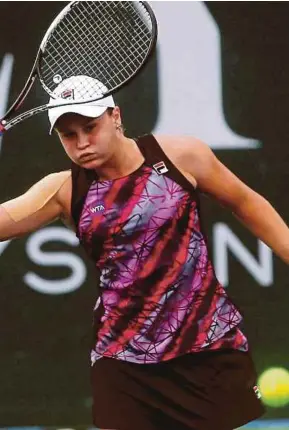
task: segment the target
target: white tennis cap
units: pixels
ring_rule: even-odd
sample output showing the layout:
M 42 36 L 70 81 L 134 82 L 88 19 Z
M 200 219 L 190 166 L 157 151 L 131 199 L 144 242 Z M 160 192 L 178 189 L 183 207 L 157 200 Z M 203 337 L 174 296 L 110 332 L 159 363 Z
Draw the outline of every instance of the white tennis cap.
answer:
M 106 86 L 96 79 L 83 75 L 79 75 L 68 78 L 64 80 L 58 85 L 54 91 L 54 98 L 51 97 L 48 104 L 51 106 L 65 103 L 69 100 L 77 99 L 77 100 L 96 97 L 107 91 Z M 51 134 L 57 120 L 63 115 L 67 113 L 76 113 L 80 115 L 95 118 L 101 116 L 109 107 L 113 108 L 115 105 L 112 95 L 96 101 L 80 104 L 72 104 L 61 107 L 57 107 L 48 109 L 48 115 L 50 123 L 50 129 L 49 133 Z

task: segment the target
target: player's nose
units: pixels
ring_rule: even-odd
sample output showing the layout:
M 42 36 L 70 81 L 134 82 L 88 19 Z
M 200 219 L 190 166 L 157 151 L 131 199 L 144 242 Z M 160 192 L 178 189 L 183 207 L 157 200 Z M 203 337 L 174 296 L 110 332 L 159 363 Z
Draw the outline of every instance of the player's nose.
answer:
M 77 138 L 77 148 L 79 149 L 83 149 L 89 146 L 90 144 L 89 137 L 84 133 L 78 133 Z

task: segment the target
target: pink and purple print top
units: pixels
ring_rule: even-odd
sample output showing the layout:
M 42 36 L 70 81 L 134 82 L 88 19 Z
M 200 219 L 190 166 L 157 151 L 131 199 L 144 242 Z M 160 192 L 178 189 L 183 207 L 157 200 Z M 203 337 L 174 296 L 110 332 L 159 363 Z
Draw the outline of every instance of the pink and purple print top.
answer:
M 207 245 L 200 224 L 197 193 L 163 153 L 160 160 L 168 171 L 163 174 L 153 167 L 155 159 L 150 162 L 147 152 L 143 151 L 145 158 L 143 166 L 129 176 L 120 179 L 103 181 L 92 180 L 79 213 L 78 232 L 79 239 L 100 272 L 100 295 L 94 308 L 95 339 L 92 354 L 92 362 L 103 356 L 138 363 L 154 363 L 170 359 L 189 352 L 225 348 L 247 349 L 247 340 L 238 327 L 242 319 L 241 314 L 228 297 L 226 292 L 217 280 L 208 253 Z M 146 136 L 151 138 L 151 145 L 158 145 L 152 136 Z

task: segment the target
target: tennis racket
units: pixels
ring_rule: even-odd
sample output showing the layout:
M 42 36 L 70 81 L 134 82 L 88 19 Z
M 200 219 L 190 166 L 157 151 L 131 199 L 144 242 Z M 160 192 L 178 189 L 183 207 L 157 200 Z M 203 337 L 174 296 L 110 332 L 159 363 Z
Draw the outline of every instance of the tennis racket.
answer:
M 25 85 L 16 100 L 0 121 L 0 134 L 26 119 L 51 108 L 65 105 L 83 103 L 99 100 L 116 92 L 130 81 L 145 65 L 152 53 L 156 44 L 157 34 L 157 21 L 151 8 L 147 2 L 137 1 L 72 1 L 58 14 L 49 27 L 40 45 L 33 67 Z M 39 106 L 17 115 L 17 111 L 21 107 L 33 84 L 37 78 L 48 95 L 57 101 L 62 97 L 61 102 L 52 106 L 48 104 Z M 60 84 L 71 76 L 88 76 L 88 79 L 80 79 L 75 98 L 65 99 L 65 84 L 62 89 Z M 100 82 L 99 88 L 91 87 L 91 82 L 93 78 Z M 60 86 L 61 94 L 55 92 Z

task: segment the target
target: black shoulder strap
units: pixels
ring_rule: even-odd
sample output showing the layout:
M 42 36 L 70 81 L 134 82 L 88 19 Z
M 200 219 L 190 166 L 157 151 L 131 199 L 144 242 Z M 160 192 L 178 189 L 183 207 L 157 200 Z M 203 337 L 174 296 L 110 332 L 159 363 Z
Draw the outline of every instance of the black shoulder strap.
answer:
M 71 214 L 76 226 L 77 226 L 79 221 L 80 215 L 85 198 L 91 184 L 95 178 L 95 172 L 84 169 L 72 162 L 71 168 L 72 174 L 72 189 L 71 210 Z
M 137 138 L 136 142 L 146 161 L 146 164 L 152 166 L 152 167 L 160 162 L 164 162 L 167 167 L 173 167 L 172 163 L 163 150 L 153 135 L 148 134 Z
M 192 195 L 196 195 L 196 191 L 193 186 L 171 161 L 153 135 L 149 134 L 140 137 L 136 139 L 136 142 L 145 159 L 145 163 L 156 170 L 159 174 L 161 173 L 175 181 Z

